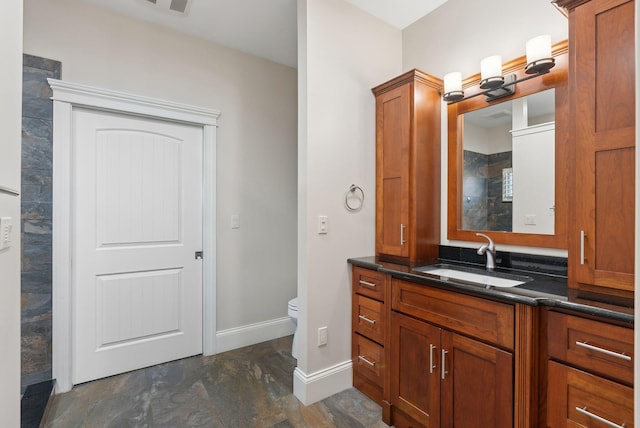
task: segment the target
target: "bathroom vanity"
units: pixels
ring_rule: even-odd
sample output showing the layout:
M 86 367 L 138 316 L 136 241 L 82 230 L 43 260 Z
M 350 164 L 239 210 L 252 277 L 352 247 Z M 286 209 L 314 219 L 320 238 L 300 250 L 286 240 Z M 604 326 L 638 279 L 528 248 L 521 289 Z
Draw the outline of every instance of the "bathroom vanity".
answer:
M 355 386 L 382 406 L 384 422 L 397 427 L 425 427 L 470 426 L 516 427 L 561 426 L 568 406 L 577 407 L 628 427 L 633 425 L 633 308 L 630 300 L 625 307 L 598 302 L 573 301 L 565 277 L 554 271 L 528 271 L 498 267 L 492 274 L 500 278 L 524 278 L 526 282 L 515 287 L 498 287 L 433 273 L 422 264 L 401 264 L 371 257 L 349 259 L 353 274 L 353 327 L 352 356 Z M 439 259 L 429 263 L 465 273 L 482 273 L 483 265 L 448 259 Z M 575 411 L 583 421 L 590 416 Z M 443 247 L 441 253 L 451 253 L 452 249 Z
M 490 271 L 472 249 L 440 246 L 440 80 L 416 69 L 372 89 L 376 97 L 376 256 L 348 259 L 352 267 L 352 360 L 355 386 L 382 406 L 383 422 L 398 427 L 545 427 L 588 426 L 633 427 L 633 377 L 635 170 L 635 54 L 633 0 L 555 0 L 569 15 L 570 41 L 555 44 L 552 51 L 554 66 L 547 72 L 528 80 L 524 57 L 503 64 L 502 71 L 519 82 L 512 95 L 499 99 L 480 96 L 457 99 L 448 104 L 448 190 L 447 238 L 453 241 L 483 241 L 477 234 L 488 235 L 499 245 L 568 249 L 568 258 L 559 263 L 536 262 L 522 254 L 498 253 L 499 264 Z M 473 113 L 482 109 L 485 117 L 494 116 L 491 109 L 506 101 L 512 102 L 509 142 L 513 148 L 496 154 L 498 162 L 479 165 L 475 172 L 499 168 L 500 175 L 481 178 L 490 184 L 503 181 L 500 197 L 475 194 L 473 167 L 486 151 L 478 146 Z M 548 200 L 516 189 L 516 183 L 531 183 L 541 177 L 554 197 Z M 480 74 L 462 81 L 462 92 L 480 92 Z M 551 108 L 530 115 L 541 94 L 550 100 Z M 542 163 L 529 170 L 541 143 L 547 147 Z M 481 211 L 496 204 L 506 209 L 488 213 Z M 540 206 L 529 204 L 544 199 Z

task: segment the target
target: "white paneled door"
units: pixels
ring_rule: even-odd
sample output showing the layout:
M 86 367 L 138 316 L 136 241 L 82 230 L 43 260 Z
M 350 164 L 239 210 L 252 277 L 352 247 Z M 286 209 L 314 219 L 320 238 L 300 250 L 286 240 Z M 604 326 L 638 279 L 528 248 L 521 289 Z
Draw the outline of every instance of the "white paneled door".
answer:
M 76 384 L 164 362 L 202 353 L 202 260 L 195 258 L 195 252 L 202 250 L 202 127 L 122 114 L 86 109 L 73 109 L 72 232 L 72 383 Z

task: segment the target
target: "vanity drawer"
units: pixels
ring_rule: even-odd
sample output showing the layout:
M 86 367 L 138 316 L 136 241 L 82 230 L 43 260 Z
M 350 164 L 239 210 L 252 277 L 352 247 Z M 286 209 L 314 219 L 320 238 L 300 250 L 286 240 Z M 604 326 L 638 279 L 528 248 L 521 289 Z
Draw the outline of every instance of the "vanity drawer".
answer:
M 353 330 L 379 343 L 384 344 L 384 336 L 386 329 L 386 321 L 384 308 L 384 304 L 376 300 L 356 294 L 353 300 Z
M 355 266 L 353 266 L 352 273 L 353 291 L 358 294 L 364 295 L 380 301 L 384 301 L 385 275 L 379 272 Z
M 383 384 L 385 370 L 385 356 L 384 347 L 358 334 L 352 336 L 354 341 L 353 346 L 353 358 L 354 374 L 367 378 L 369 381 L 382 388 Z
M 548 351 L 551 358 L 557 359 L 591 372 L 620 381 L 629 385 L 633 385 L 633 360 L 634 356 L 633 343 L 633 329 L 612 325 L 607 323 L 556 312 L 550 311 L 548 315 Z
M 628 387 L 549 360 L 548 365 L 549 380 L 547 387 L 548 406 L 547 411 L 547 426 L 551 428 L 572 426 L 589 427 L 633 427 L 633 389 Z
M 460 293 L 407 282 L 400 280 L 392 279 L 392 309 L 421 319 L 437 325 L 444 326 L 449 330 L 456 331 L 497 345 L 510 350 L 514 349 L 514 322 L 515 310 L 513 305 L 497 302 Z

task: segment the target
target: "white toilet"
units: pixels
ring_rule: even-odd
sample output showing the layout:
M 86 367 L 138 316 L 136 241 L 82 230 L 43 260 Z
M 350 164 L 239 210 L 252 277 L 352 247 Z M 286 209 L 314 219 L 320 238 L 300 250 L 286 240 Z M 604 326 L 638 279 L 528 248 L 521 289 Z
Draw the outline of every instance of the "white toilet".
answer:
M 288 315 L 291 319 L 295 325 L 295 330 L 293 340 L 292 349 L 291 353 L 293 357 L 297 359 L 297 335 L 298 331 L 297 327 L 298 313 L 298 297 L 291 299 L 288 303 Z

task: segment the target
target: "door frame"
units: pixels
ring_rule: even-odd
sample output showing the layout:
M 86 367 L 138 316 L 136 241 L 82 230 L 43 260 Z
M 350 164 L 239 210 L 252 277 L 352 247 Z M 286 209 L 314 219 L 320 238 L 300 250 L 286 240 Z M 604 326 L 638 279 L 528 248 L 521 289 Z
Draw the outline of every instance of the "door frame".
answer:
M 72 259 L 72 186 L 73 112 L 75 108 L 87 108 L 178 122 L 202 127 L 203 131 L 203 278 L 203 355 L 212 355 L 216 353 L 216 202 L 215 194 L 216 184 L 216 129 L 220 111 L 79 84 L 52 79 L 47 80 L 53 92 L 53 156 L 52 285 L 53 322 L 52 329 L 52 375 L 56 382 L 56 393 L 68 392 L 72 387 L 72 314 L 73 280 L 71 267 Z

